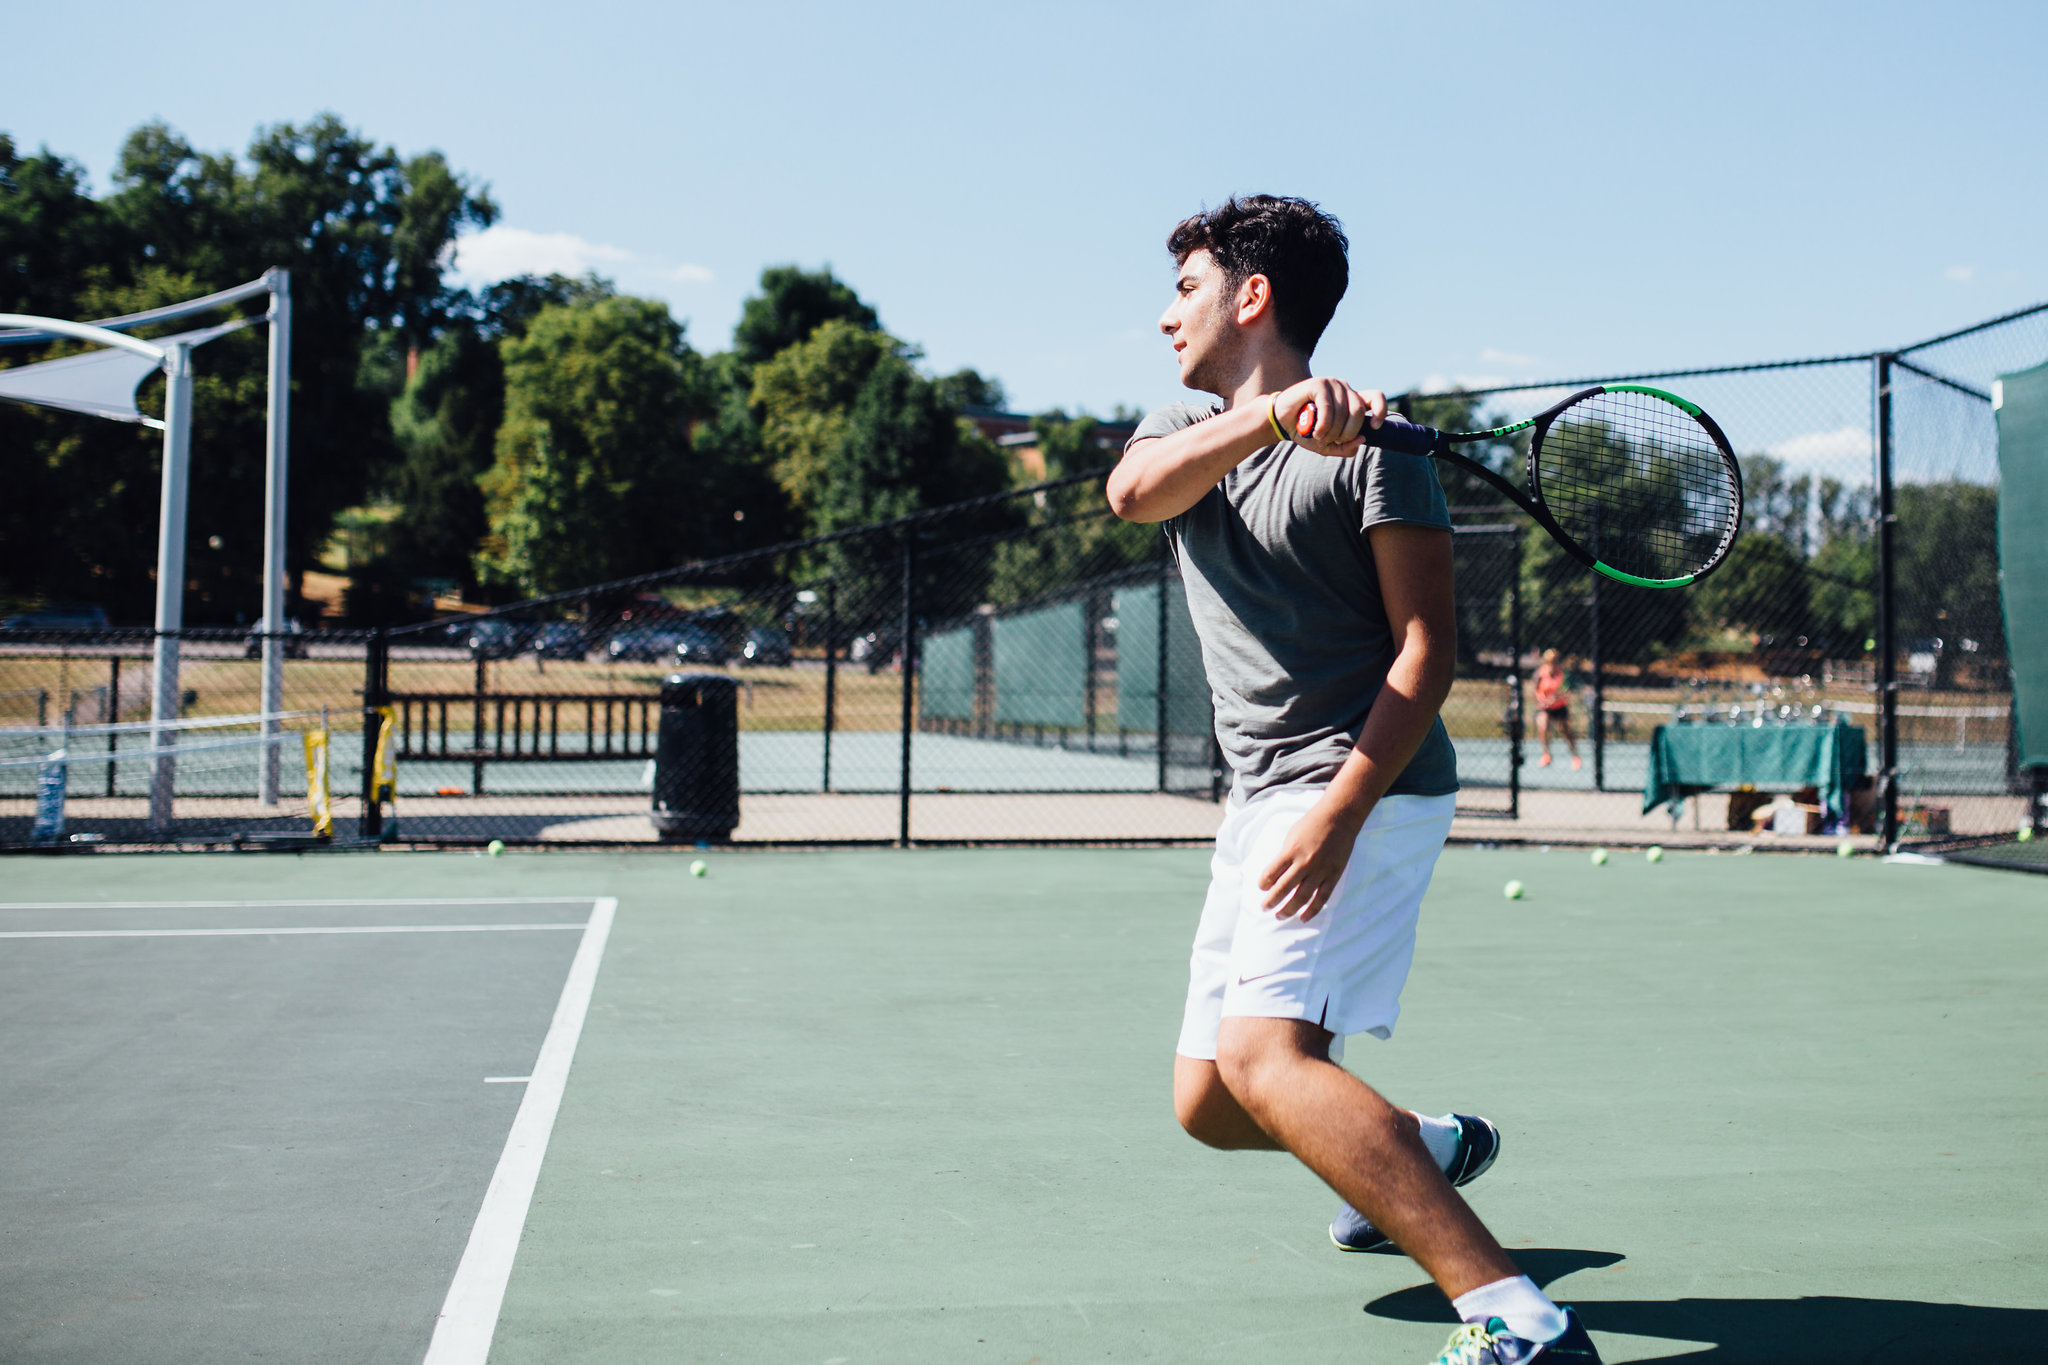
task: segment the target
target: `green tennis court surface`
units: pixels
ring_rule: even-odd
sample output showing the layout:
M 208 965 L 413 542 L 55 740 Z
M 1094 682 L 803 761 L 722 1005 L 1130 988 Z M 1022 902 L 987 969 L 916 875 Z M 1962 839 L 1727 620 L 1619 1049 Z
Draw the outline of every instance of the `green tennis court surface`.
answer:
M 639 1362 L 1418 1361 L 1447 1334 L 1446 1307 L 1404 1258 L 1340 1255 L 1323 1234 L 1335 1200 L 1288 1158 L 1206 1151 L 1175 1128 L 1166 1079 L 1206 857 L 1199 851 L 712 852 L 702 881 L 674 854 L 16 859 L 0 930 L 417 926 L 409 933 L 0 939 L 4 1093 L 0 1358 L 13 1361 L 420 1360 L 516 1121 L 523 1083 L 565 1011 L 583 1025 L 497 1319 L 489 1360 Z M 1786 1361 L 2003 1358 L 2048 1334 L 2048 1206 L 2038 1177 L 2048 1125 L 2048 881 L 1995 870 L 1777 856 L 1625 855 L 1598 869 L 1582 853 L 1453 850 L 1442 861 L 1395 1040 L 1354 1040 L 1349 1063 L 1403 1104 L 1486 1112 L 1506 1133 L 1501 1164 L 1467 1193 L 1529 1271 L 1582 1311 L 1609 1360 Z M 608 896 L 618 904 L 586 1016 L 565 1006 L 583 923 Z M 561 930 L 445 930 L 455 921 L 566 924 Z

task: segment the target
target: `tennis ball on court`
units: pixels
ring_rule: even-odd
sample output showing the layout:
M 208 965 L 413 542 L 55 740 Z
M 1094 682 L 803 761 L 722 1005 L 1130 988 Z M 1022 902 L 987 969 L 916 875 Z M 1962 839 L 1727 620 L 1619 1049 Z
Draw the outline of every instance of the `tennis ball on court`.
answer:
M 505 845 L 502 840 L 492 839 L 487 846 L 487 851 L 490 856 L 495 857 L 502 855 L 505 850 Z
M 1645 857 L 1650 863 L 1660 863 L 1664 855 L 1661 846 L 1653 846 L 1648 847 Z
M 1601 866 L 1607 863 L 1609 856 L 1608 852 L 1603 848 L 1595 848 L 1591 854 L 1591 863 L 1596 866 Z
M 2028 842 L 2032 840 L 2033 836 L 2033 830 L 2031 826 L 2021 826 L 2016 833 L 2016 839 L 2020 842 Z
M 1524 893 L 1524 887 L 1522 882 L 1518 880 L 1510 880 L 1505 884 L 1504 891 L 1505 897 L 1512 900 L 1522 898 Z
M 1855 850 L 1853 843 L 1848 840 L 1844 840 L 1837 844 L 1836 853 L 1839 858 L 1849 858 L 1854 856 Z
M 702 859 L 692 861 L 689 868 L 690 873 L 693 877 L 702 878 L 708 875 L 708 864 Z

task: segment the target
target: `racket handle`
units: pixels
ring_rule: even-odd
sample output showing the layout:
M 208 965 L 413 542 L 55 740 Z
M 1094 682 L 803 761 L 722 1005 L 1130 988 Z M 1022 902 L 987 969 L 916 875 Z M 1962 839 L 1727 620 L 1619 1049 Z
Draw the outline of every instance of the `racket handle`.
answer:
M 1360 433 L 1366 444 L 1395 452 L 1428 456 L 1436 447 L 1440 434 L 1435 429 L 1386 417 L 1377 429 L 1368 426 Z M 1317 408 L 1313 402 L 1302 407 L 1296 422 L 1297 433 L 1304 437 L 1312 435 L 1317 418 Z

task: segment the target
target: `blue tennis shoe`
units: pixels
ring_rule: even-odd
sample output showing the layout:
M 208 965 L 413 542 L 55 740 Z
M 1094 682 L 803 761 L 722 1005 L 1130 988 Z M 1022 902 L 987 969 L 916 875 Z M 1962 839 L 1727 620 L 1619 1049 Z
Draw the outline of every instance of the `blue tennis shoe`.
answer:
M 1459 1328 L 1432 1365 L 1602 1365 L 1598 1352 L 1574 1310 L 1565 1307 L 1567 1329 L 1551 1342 L 1534 1342 L 1512 1335 L 1500 1318 L 1490 1319 L 1485 1325 L 1467 1324 Z
M 1459 1142 L 1445 1174 L 1455 1188 L 1466 1185 L 1487 1171 L 1498 1156 L 1502 1139 L 1498 1129 L 1485 1118 L 1468 1115 L 1451 1115 L 1460 1124 Z M 1328 1229 L 1332 1242 L 1341 1250 L 1352 1252 L 1375 1252 L 1395 1249 L 1391 1239 L 1351 1206 L 1345 1203 Z

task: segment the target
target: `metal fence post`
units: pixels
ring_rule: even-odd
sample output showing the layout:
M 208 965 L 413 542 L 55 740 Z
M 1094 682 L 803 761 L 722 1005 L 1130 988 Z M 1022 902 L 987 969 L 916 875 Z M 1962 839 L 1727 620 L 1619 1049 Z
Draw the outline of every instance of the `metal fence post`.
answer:
M 1876 676 L 1879 734 L 1878 808 L 1880 844 L 1887 850 L 1895 849 L 1899 841 L 1897 743 L 1896 608 L 1894 576 L 1895 528 L 1891 383 L 1894 354 L 1881 353 L 1875 357 L 1878 442 L 1877 458 L 1878 504 L 1878 603 Z
M 120 658 L 117 644 L 109 662 L 108 704 L 103 710 L 103 719 L 109 726 L 120 722 Z M 109 733 L 107 737 L 110 760 L 106 766 L 105 794 L 109 797 L 116 796 L 118 764 L 111 757 L 119 748 L 119 737 L 117 733 Z
M 383 822 L 376 770 L 376 747 L 382 718 L 377 709 L 385 704 L 388 687 L 388 638 L 385 628 L 378 627 L 366 648 L 365 671 L 363 694 L 362 811 L 358 832 L 364 840 L 379 841 L 383 832 Z
M 827 581 L 825 588 L 825 620 L 824 645 L 825 677 L 823 715 L 821 792 L 830 792 L 832 779 L 832 746 L 836 707 L 836 579 Z
M 1172 558 L 1166 547 L 1162 546 L 1156 608 L 1157 619 L 1156 644 L 1157 665 L 1155 693 L 1157 789 L 1161 792 L 1168 790 L 1168 674 L 1169 652 L 1168 643 L 1169 613 L 1167 604 Z
M 1600 575 L 1593 572 L 1589 625 L 1591 664 L 1591 685 L 1593 696 L 1591 722 L 1595 791 L 1604 790 L 1604 754 L 1605 740 L 1603 655 L 1601 633 L 1602 588 Z
M 1519 819 L 1520 771 L 1523 761 L 1524 721 L 1521 671 L 1523 654 L 1521 598 L 1519 589 L 1522 543 L 1521 527 L 1516 527 L 1512 534 L 1511 544 L 1513 549 L 1509 587 L 1509 623 L 1511 662 L 1508 679 L 1509 733 L 1509 819 Z
M 485 723 L 486 665 L 484 650 L 476 649 L 474 663 L 472 761 L 472 796 L 483 795 L 485 787 L 483 754 Z
M 900 640 L 902 677 L 900 778 L 899 783 L 899 847 L 909 847 L 911 840 L 912 747 L 914 727 L 915 646 L 914 587 L 916 527 L 907 526 L 903 529 Z

